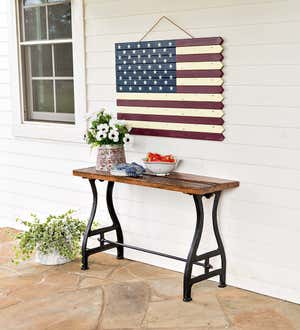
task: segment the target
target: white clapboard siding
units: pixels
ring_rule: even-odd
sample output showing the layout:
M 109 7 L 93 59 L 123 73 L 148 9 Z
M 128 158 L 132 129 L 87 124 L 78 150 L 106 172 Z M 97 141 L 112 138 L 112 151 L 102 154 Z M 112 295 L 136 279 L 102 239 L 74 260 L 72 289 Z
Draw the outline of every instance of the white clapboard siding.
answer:
M 298 251 L 295 246 L 300 228 L 299 220 L 300 212 L 299 200 L 300 186 L 300 103 L 299 99 L 300 51 L 299 17 L 300 5 L 299 1 L 267 0 L 213 0 L 199 1 L 195 0 L 153 1 L 119 0 L 85 0 L 85 29 L 87 92 L 88 111 L 93 113 L 104 106 L 115 112 L 115 101 L 114 42 L 138 41 L 145 31 L 162 15 L 166 15 L 197 37 L 223 36 L 224 40 L 224 98 L 225 142 L 217 142 L 136 136 L 134 146 L 127 149 L 127 161 L 140 161 L 148 150 L 163 153 L 173 153 L 183 161 L 180 170 L 192 173 L 241 180 L 241 186 L 222 195 L 220 209 L 220 225 L 228 258 L 228 283 L 243 288 L 300 303 L 299 279 L 300 261 L 291 251 Z M 89 186 L 86 180 L 72 176 L 72 168 L 94 165 L 96 153 L 83 143 L 71 143 L 38 139 L 16 138 L 12 134 L 13 122 L 10 94 L 17 97 L 10 89 L 8 33 L 9 29 L 8 8 L 9 0 L 2 0 L 0 4 L 0 195 L 1 204 L 0 226 L 17 226 L 14 219 L 18 216 L 26 217 L 33 211 L 43 216 L 73 208 L 84 218 L 88 217 L 92 200 Z M 195 224 L 195 212 L 192 199 L 187 195 L 135 186 L 116 185 L 114 192 L 116 208 L 121 220 L 127 242 L 186 257 Z M 126 257 L 181 271 L 184 265 L 178 262 L 132 251 L 126 251 Z M 166 21 L 162 21 L 146 39 L 162 39 L 185 38 L 184 34 Z M 210 221 L 207 217 L 204 228 L 205 232 L 201 253 L 215 247 Z M 102 202 L 97 217 L 104 224 L 109 224 L 109 215 Z M 100 201 L 105 200 L 105 183 L 97 183 Z M 211 211 L 210 201 L 204 199 L 205 211 Z M 153 210 L 159 213 L 160 217 L 152 218 Z M 170 208 L 170 203 L 180 206 Z M 285 260 L 281 265 L 278 259 Z

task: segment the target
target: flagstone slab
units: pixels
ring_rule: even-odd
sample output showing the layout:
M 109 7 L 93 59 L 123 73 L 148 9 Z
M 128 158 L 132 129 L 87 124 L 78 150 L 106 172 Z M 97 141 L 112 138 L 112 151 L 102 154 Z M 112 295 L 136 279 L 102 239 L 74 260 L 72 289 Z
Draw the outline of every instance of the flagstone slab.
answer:
M 139 328 L 141 325 L 146 313 L 150 296 L 150 291 L 147 285 L 143 282 L 139 281 L 129 282 L 111 284 L 104 287 L 105 304 L 102 318 L 99 327 L 105 329 L 120 329 L 120 327 L 129 328 Z
M 56 329 L 80 329 L 91 330 L 97 327 L 98 321 L 102 308 L 102 302 L 103 296 L 101 288 L 88 288 L 64 293 L 56 294 L 40 299 L 29 300 L 21 306 L 21 304 L 14 305 L 0 311 L 0 329 L 10 330 L 21 329 L 27 330 Z

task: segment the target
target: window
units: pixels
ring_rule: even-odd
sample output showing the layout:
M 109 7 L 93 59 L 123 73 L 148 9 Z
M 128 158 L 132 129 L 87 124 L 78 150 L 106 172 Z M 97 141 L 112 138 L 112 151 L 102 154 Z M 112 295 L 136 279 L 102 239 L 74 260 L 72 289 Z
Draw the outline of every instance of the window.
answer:
M 74 123 L 75 119 L 74 112 L 74 85 L 73 62 L 72 27 L 71 10 L 71 2 L 59 0 L 19 0 L 19 44 L 21 67 L 22 98 L 24 115 L 24 120 L 29 121 L 40 121 Z

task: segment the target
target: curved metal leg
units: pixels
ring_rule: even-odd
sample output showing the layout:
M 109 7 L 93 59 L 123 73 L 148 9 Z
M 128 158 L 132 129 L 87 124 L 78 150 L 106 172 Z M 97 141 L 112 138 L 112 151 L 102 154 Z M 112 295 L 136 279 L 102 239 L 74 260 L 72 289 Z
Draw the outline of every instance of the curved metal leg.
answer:
M 97 208 L 97 200 L 98 200 L 96 184 L 95 183 L 95 179 L 89 179 L 93 195 L 93 201 L 92 208 L 90 216 L 84 235 L 82 243 L 82 265 L 81 269 L 83 270 L 87 270 L 88 268 L 88 260 L 87 247 L 87 243 L 89 235 L 95 216 Z
M 192 285 L 191 278 L 192 273 L 193 263 L 196 257 L 197 251 L 201 237 L 203 229 L 204 216 L 202 200 L 202 196 L 198 195 L 193 195 L 194 202 L 196 207 L 197 216 L 196 225 L 195 231 L 192 243 L 188 256 L 186 264 L 184 273 L 183 290 L 183 300 L 187 302 L 192 300 L 191 295 L 191 289 Z
M 114 226 L 116 230 L 117 239 L 118 243 L 124 243 L 122 229 L 115 211 L 113 203 L 112 196 L 114 184 L 114 182 L 109 181 L 107 185 L 106 199 L 107 203 L 108 210 L 112 220 Z M 123 259 L 124 257 L 124 247 L 122 246 L 117 246 L 117 258 L 119 259 Z
M 215 195 L 214 201 L 212 214 L 213 222 L 213 226 L 214 232 L 220 253 L 221 259 L 221 270 L 219 287 L 226 287 L 226 257 L 224 248 L 220 234 L 218 226 L 217 211 L 219 201 L 221 193 L 222 192 L 216 192 Z

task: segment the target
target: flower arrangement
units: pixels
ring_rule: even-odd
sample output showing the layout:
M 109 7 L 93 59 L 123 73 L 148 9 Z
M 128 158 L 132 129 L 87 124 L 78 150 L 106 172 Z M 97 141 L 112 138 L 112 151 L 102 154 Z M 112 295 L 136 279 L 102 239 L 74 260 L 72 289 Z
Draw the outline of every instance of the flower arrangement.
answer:
M 111 114 L 104 109 L 96 114 L 94 118 L 90 121 L 90 125 L 86 135 L 86 142 L 93 147 L 97 147 L 107 145 L 113 146 L 114 145 L 123 145 L 128 143 L 133 140 L 129 134 L 129 130 L 126 126 L 124 122 L 119 120 L 114 119 Z
M 17 234 L 17 244 L 15 248 L 15 256 L 14 263 L 18 264 L 20 260 L 24 260 L 29 259 L 35 250 L 44 255 L 56 253 L 69 260 L 73 260 L 77 256 L 80 251 L 80 242 L 83 232 L 85 231 L 86 223 L 74 217 L 73 215 L 75 211 L 69 209 L 66 213 L 59 215 L 50 215 L 42 222 L 36 215 L 31 214 L 31 221 L 25 221 L 18 218 L 17 221 L 21 222 L 27 229 L 24 231 Z

